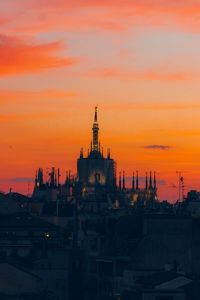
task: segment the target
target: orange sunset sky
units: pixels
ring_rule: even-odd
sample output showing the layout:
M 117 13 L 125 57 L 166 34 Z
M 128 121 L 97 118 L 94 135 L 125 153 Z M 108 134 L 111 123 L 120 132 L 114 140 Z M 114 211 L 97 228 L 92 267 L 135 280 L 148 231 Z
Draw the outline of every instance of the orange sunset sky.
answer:
M 126 176 L 131 176 L 133 171 L 138 170 L 141 177 L 151 170 L 157 172 L 159 199 L 174 202 L 178 197 L 178 177 L 175 171 L 181 171 L 184 177 L 185 193 L 191 189 L 199 189 L 200 169 L 200 1 L 188 0 L 65 0 L 7 0 L 0 2 L 0 127 L 0 190 L 6 192 L 12 187 L 14 191 L 26 193 L 32 188 L 35 171 L 38 167 L 60 167 L 63 182 L 67 168 L 76 173 L 76 162 L 81 146 L 87 152 L 91 138 L 94 107 L 98 103 L 99 111 L 100 139 L 105 149 L 111 147 L 111 156 L 117 161 L 118 171 L 126 170 Z

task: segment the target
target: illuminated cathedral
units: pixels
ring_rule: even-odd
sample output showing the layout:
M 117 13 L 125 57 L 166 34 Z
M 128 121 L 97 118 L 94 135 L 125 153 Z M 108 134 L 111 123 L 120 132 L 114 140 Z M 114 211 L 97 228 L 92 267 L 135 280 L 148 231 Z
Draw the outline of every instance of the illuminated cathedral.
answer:
M 85 158 L 83 154 L 83 149 L 81 149 L 79 158 L 77 161 L 77 179 L 79 183 L 83 185 L 83 191 L 88 192 L 92 192 L 96 186 L 100 186 L 103 188 L 111 189 L 116 187 L 116 165 L 114 161 L 110 156 L 110 150 L 108 149 L 106 158 L 103 153 L 103 147 L 101 148 L 99 137 L 99 128 L 97 116 L 97 107 L 95 107 L 95 112 L 93 125 L 92 129 L 93 133 L 93 140 L 91 141 L 90 150 Z
M 113 208 L 118 209 L 129 206 L 130 207 L 147 207 L 154 208 L 158 199 L 157 195 L 156 176 L 155 171 L 153 177 L 151 171 L 148 179 L 147 172 L 146 175 L 145 184 L 142 188 L 137 171 L 135 177 L 133 173 L 131 186 L 127 186 L 127 179 L 124 171 L 117 176 L 116 168 L 116 163 L 110 154 L 110 149 L 107 150 L 107 155 L 105 156 L 99 140 L 99 128 L 97 107 L 95 107 L 94 120 L 92 128 L 92 140 L 87 154 L 85 157 L 82 148 L 80 152 L 80 156 L 77 160 L 77 174 L 72 176 L 69 169 L 67 173 L 65 184 L 61 184 L 59 180 L 60 176 L 60 172 L 59 168 L 57 171 L 53 167 L 51 172 L 46 172 L 46 182 L 43 181 L 43 170 L 40 168 L 36 173 L 34 190 L 33 195 L 35 197 L 47 199 L 49 201 L 56 201 L 56 199 L 61 199 L 64 201 L 70 201 L 74 198 L 78 197 L 80 205 L 87 207 L 86 211 L 94 211 L 96 212 Z M 117 178 L 118 176 L 118 185 L 117 182 Z
M 150 175 L 149 180 L 146 172 L 146 182 L 143 188 L 139 187 L 139 183 L 138 170 L 136 173 L 136 180 L 133 172 L 132 183 L 132 187 L 126 188 L 126 182 L 125 173 L 123 170 L 123 176 L 121 176 L 121 171 L 119 174 L 119 180 L 117 186 L 116 179 L 116 163 L 110 156 L 110 148 L 107 152 L 107 157 L 104 157 L 103 150 L 103 146 L 102 149 L 99 140 L 99 127 L 97 115 L 97 107 L 95 107 L 94 121 L 92 129 L 93 133 L 93 139 L 90 146 L 90 152 L 88 149 L 88 153 L 85 158 L 83 154 L 83 149 L 81 149 L 79 158 L 77 161 L 77 180 L 82 188 L 82 196 L 86 197 L 97 192 L 97 190 L 99 195 L 103 190 L 106 194 L 106 198 L 109 194 L 113 200 L 113 207 L 117 208 L 122 205 L 127 204 L 133 206 L 148 206 L 153 207 L 158 198 L 157 198 L 156 175 L 154 171 L 154 178 L 152 178 L 152 174 L 150 171 Z M 104 196 L 105 199 L 105 193 Z

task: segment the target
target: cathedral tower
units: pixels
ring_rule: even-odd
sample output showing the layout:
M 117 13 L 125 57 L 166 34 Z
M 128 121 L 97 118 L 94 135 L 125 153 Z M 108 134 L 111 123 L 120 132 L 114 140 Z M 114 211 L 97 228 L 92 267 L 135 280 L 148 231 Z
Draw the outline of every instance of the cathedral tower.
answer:
M 101 151 L 101 146 L 99 140 L 99 127 L 97 115 L 97 105 L 95 108 L 94 120 L 92 129 L 93 133 L 93 141 L 92 139 L 90 150 L 87 156 L 88 157 L 84 157 L 83 151 L 82 149 L 80 153 L 80 157 L 77 161 L 77 176 L 79 183 L 82 183 L 86 188 L 86 186 L 90 187 L 98 185 L 103 186 L 113 186 L 116 184 L 116 180 L 115 176 L 116 176 L 114 160 L 110 156 L 110 149 L 106 159 L 103 155 L 103 151 Z
M 92 150 L 94 151 L 98 151 L 98 144 L 99 146 L 98 138 L 98 134 L 99 128 L 97 118 L 97 105 L 95 108 L 95 112 L 93 126 L 92 131 L 93 129 L 93 145 Z

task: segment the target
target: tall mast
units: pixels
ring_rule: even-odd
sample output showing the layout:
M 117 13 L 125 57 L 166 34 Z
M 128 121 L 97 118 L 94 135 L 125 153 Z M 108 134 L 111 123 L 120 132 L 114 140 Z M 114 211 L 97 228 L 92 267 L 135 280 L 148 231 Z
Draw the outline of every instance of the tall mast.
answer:
M 99 130 L 97 118 L 97 107 L 96 105 L 95 110 L 94 121 L 92 131 L 93 129 L 93 151 L 98 151 L 98 132 Z

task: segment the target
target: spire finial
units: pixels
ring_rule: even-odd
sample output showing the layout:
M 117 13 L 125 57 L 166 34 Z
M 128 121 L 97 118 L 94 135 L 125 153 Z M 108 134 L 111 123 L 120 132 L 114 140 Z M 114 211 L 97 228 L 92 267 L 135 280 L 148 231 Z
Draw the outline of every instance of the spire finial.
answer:
M 83 148 L 81 148 L 80 151 L 80 158 L 83 158 Z
M 136 172 L 136 188 L 138 191 L 139 186 L 138 177 L 138 169 Z
M 97 106 L 95 106 L 95 110 L 94 121 L 92 131 L 93 129 L 93 151 L 98 151 L 98 132 L 99 130 L 97 118 Z
M 95 109 L 94 123 L 95 122 L 97 122 L 97 114 L 98 106 L 96 104 Z
M 132 190 L 135 190 L 135 182 L 134 173 L 133 171 L 132 182 Z
M 71 172 L 69 168 L 68 177 L 68 183 L 70 187 L 71 181 Z
M 146 173 L 146 183 L 145 188 L 148 189 L 148 184 L 147 171 Z
M 149 187 L 152 188 L 152 172 L 150 170 L 150 178 L 149 183 Z

